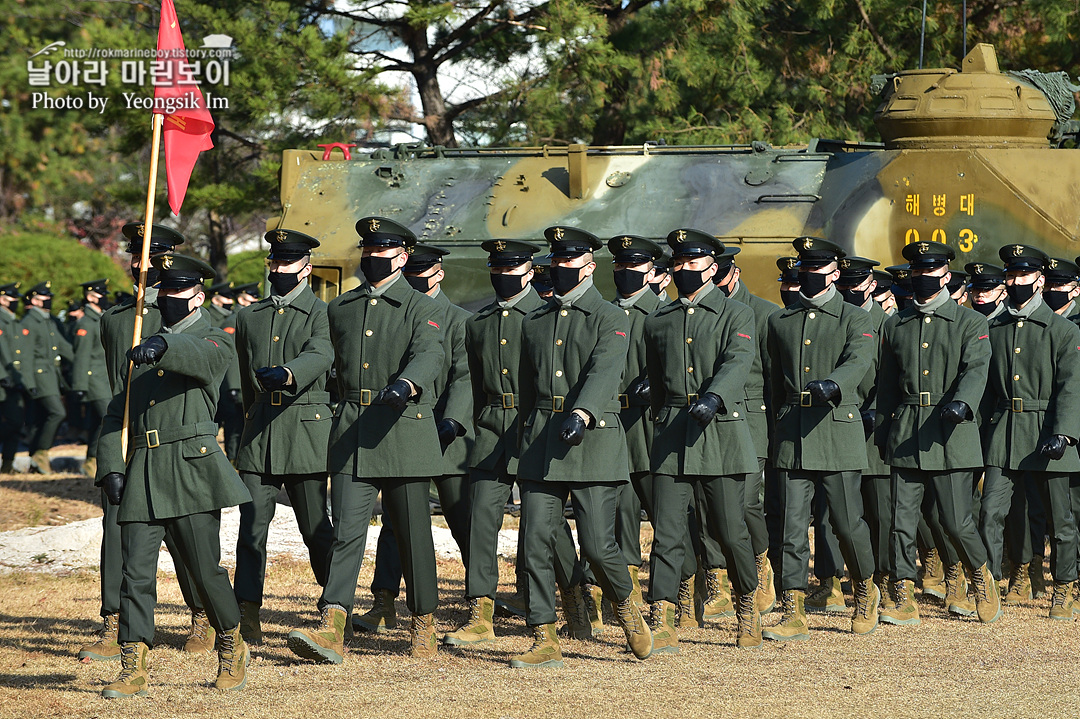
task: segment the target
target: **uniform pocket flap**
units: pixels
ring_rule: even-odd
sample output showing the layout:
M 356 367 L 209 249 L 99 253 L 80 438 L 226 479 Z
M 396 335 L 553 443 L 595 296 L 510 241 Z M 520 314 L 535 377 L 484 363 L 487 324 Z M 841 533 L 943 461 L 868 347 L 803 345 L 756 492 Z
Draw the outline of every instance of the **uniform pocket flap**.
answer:
M 850 422 L 861 421 L 861 415 L 859 410 L 855 405 L 837 407 L 832 410 L 832 416 L 834 421 L 843 422 Z
M 402 411 L 401 416 L 404 419 L 410 419 L 422 421 L 426 419 L 434 419 L 434 411 L 432 406 L 423 404 L 414 405 L 410 404 Z
M 208 456 L 220 451 L 215 438 L 204 436 L 199 436 L 182 441 L 182 456 L 186 459 L 195 459 Z M 161 450 L 152 449 L 151 452 Z
M 330 419 L 332 415 L 328 408 L 324 406 L 312 405 L 299 406 L 301 421 L 320 421 Z

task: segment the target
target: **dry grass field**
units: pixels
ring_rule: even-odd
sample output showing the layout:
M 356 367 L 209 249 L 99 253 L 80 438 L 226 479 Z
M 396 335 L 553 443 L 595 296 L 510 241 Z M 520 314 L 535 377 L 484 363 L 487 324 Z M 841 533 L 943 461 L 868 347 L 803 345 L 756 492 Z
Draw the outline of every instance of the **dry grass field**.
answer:
M 475 651 L 444 647 L 432 662 L 409 659 L 405 626 L 383 636 L 357 636 L 346 643 L 350 652 L 341 666 L 318 666 L 296 660 L 284 644 L 288 630 L 313 623 L 318 589 L 301 561 L 275 559 L 269 569 L 264 619 L 267 644 L 255 649 L 246 691 L 223 696 L 212 689 L 216 656 L 188 656 L 180 651 L 188 617 L 174 578 L 160 575 L 157 641 L 151 656 L 151 697 L 109 701 L 99 698 L 100 688 L 114 678 L 119 664 L 79 663 L 74 654 L 98 627 L 97 573 L 83 570 L 63 575 L 21 572 L 0 574 L 0 719 L 31 717 L 384 717 L 590 717 L 948 717 L 1080 717 L 1080 623 L 1047 620 L 1048 600 L 1042 599 L 1010 611 L 995 625 L 949 618 L 936 600 L 922 601 L 923 624 L 917 627 L 881 627 L 866 638 L 848 634 L 849 617 L 813 616 L 811 641 L 744 651 L 733 648 L 734 620 L 726 619 L 699 630 L 684 630 L 681 653 L 637 662 L 625 651 L 620 630 L 609 628 L 599 641 L 564 641 L 565 670 L 510 670 L 506 661 L 531 641 L 521 619 L 497 619 L 498 642 Z M 85 478 L 0 477 L 0 531 L 58 516 L 68 521 L 95 515 L 95 494 Z M 440 630 L 448 631 L 464 618 L 463 569 L 455 562 L 441 562 Z M 360 611 L 368 606 L 371 565 L 365 564 L 357 594 Z M 513 569 L 505 564 L 502 574 L 508 591 Z M 397 603 L 399 616 L 406 614 L 403 596 Z

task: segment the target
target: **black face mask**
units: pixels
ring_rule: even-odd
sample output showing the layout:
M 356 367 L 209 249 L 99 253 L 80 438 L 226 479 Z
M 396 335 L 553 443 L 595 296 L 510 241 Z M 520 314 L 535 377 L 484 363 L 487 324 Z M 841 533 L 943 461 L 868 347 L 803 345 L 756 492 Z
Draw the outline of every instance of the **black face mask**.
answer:
M 727 285 L 720 284 L 729 279 L 729 276 L 733 270 L 733 266 L 731 265 L 724 268 L 719 268 L 713 278 L 714 284 L 721 289 L 726 296 L 730 296 L 734 283 Z
M 703 277 L 705 270 L 696 271 L 689 269 L 680 269 L 673 272 L 673 281 L 681 295 L 687 296 L 701 289 L 707 280 Z
M 581 283 L 581 268 L 575 267 L 553 266 L 549 267 L 549 274 L 555 294 L 563 296 L 570 292 Z
M 916 275 L 912 274 L 911 283 L 914 297 L 921 300 L 935 296 L 943 287 L 941 277 L 926 275 Z
M 152 287 L 158 283 L 161 270 L 151 267 L 147 271 L 147 286 Z M 139 278 L 139 268 L 132 267 L 130 270 L 134 283 L 138 286 Z
M 51 310 L 52 306 L 52 298 L 50 297 L 44 299 L 42 303 L 41 308 L 47 312 Z
M 372 284 L 379 282 L 389 277 L 394 273 L 393 262 L 394 258 L 366 256 L 360 260 L 360 268 L 367 281 Z
M 795 303 L 799 301 L 800 291 L 798 290 L 780 290 L 780 294 L 781 300 L 785 307 Z
M 860 307 L 864 305 L 866 301 L 866 292 L 863 290 L 857 290 L 850 288 L 838 289 L 845 302 Z
M 524 288 L 523 275 L 501 274 L 490 274 L 490 282 L 497 296 L 504 300 L 514 297 L 521 293 Z
M 618 292 L 625 297 L 631 296 L 640 290 L 645 286 L 645 279 L 647 272 L 634 271 L 626 268 L 618 269 L 613 272 L 615 285 Z
M 828 286 L 827 279 L 828 275 L 821 273 L 814 273 L 806 271 L 799 271 L 799 276 L 800 292 L 807 297 L 815 297 L 822 293 Z
M 651 290 L 658 296 L 664 295 L 664 290 L 661 286 L 661 282 L 655 282 L 653 283 L 649 283 Z
M 1055 312 L 1068 304 L 1070 300 L 1068 291 L 1058 290 L 1047 290 L 1043 292 L 1043 298 L 1047 305 Z
M 897 305 L 898 310 L 902 310 L 910 307 L 913 301 L 912 297 L 908 295 L 896 295 L 895 297 Z
M 1006 286 L 1006 291 L 1012 303 L 1018 307 L 1023 305 L 1033 297 L 1036 291 L 1034 283 L 1024 285 L 1016 284 Z
M 280 296 L 286 295 L 298 286 L 300 282 L 299 273 L 268 272 L 268 280 L 275 293 Z
M 991 315 L 999 304 L 996 302 L 991 302 L 981 303 L 972 301 L 972 308 L 985 316 Z
M 163 326 L 171 326 L 182 320 L 191 313 L 190 304 L 190 298 L 181 298 L 169 296 L 159 296 L 157 300 L 157 305 L 160 312 Z
M 409 285 L 414 289 L 422 293 L 426 293 L 432 289 L 431 277 L 410 276 L 406 274 L 405 278 Z

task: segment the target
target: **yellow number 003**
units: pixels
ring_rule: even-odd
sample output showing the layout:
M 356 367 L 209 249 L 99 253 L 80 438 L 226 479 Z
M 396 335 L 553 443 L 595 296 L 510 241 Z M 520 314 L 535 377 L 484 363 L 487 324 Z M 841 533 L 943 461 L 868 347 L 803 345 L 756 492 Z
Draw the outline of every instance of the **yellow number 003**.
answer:
M 965 228 L 959 232 L 958 248 L 965 253 L 972 251 L 979 238 L 972 230 Z M 917 229 L 911 228 L 906 231 L 905 236 L 905 245 L 920 241 L 920 234 Z M 947 236 L 944 230 L 940 229 L 933 230 L 931 238 L 933 242 L 947 243 Z

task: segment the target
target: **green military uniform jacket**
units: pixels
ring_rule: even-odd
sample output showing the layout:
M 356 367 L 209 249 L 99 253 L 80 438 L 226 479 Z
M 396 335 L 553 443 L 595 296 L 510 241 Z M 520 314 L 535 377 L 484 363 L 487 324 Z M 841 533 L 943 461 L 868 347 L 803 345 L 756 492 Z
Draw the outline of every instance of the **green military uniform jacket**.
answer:
M 236 463 L 237 470 L 263 475 L 322 474 L 326 472 L 326 456 L 332 417 L 326 385 L 334 359 L 334 349 L 331 343 L 326 303 L 317 298 L 306 282 L 286 295 L 287 304 L 277 305 L 271 296 L 242 309 L 236 316 L 235 344 L 240 371 L 245 423 Z M 284 366 L 291 372 L 294 382 L 279 392 L 264 392 L 255 375 L 255 370 L 270 366 Z
M 127 461 L 120 450 L 124 410 L 124 393 L 114 395 L 102 426 L 98 463 L 98 479 L 112 472 L 126 473 L 126 485 L 117 516 L 117 522 L 144 522 L 212 511 L 250 501 L 251 496 L 217 443 L 214 417 L 222 377 L 235 353 L 231 336 L 211 326 L 203 313 L 197 311 L 192 317 L 159 334 L 169 347 L 157 364 L 135 367 L 131 376 L 130 420 L 131 431 Z M 122 380 L 128 379 L 126 366 L 122 373 Z
M 102 317 L 100 329 L 101 333 L 101 341 L 105 351 L 105 361 L 112 393 L 116 395 L 125 392 L 125 378 L 129 362 L 127 354 L 132 347 L 136 299 L 132 297 L 125 300 L 106 311 Z M 158 333 L 161 327 L 160 313 L 156 306 L 157 288 L 148 288 L 145 297 L 141 335 L 143 339 Z
M 774 312 L 768 320 L 771 406 L 775 410 L 773 443 L 775 466 L 780 469 L 833 472 L 863 470 L 867 467 L 866 440 L 861 420 L 859 386 L 872 364 L 878 342 L 867 311 L 844 302 L 836 287 L 830 287 L 822 307 L 811 307 L 800 301 Z M 803 389 L 809 381 L 825 379 L 835 381 L 842 392 L 837 406 L 802 406 Z
M 883 335 L 884 326 L 889 317 L 877 302 L 870 298 L 868 308 L 873 328 L 873 333 L 878 340 L 876 353 L 871 366 L 859 387 L 859 393 L 862 398 L 860 409 L 861 414 L 876 413 L 877 399 L 877 387 L 880 364 L 881 342 Z M 868 466 L 863 472 L 864 476 L 870 477 L 891 476 L 891 466 L 884 461 L 884 450 L 876 445 L 876 432 L 872 432 L 867 439 Z
M 62 395 L 62 382 L 61 363 L 65 361 L 70 362 L 73 357 L 72 346 L 68 341 L 58 320 L 39 308 L 29 306 L 22 320 L 21 327 L 28 345 L 32 371 L 35 376 L 33 396 L 40 398 L 58 396 Z
M 979 313 L 947 300 L 930 315 L 925 315 L 912 306 L 889 318 L 884 328 L 877 394 L 876 440 L 885 453 L 885 460 L 890 466 L 935 471 L 949 471 L 983 467 L 978 425 L 974 420 L 955 425 L 940 418 L 941 405 L 956 400 L 965 402 L 974 413 L 978 409 L 986 383 L 986 375 L 990 360 L 990 348 L 986 319 Z
M 7 399 L 7 392 L 12 391 L 21 386 L 29 392 L 35 388 L 35 373 L 24 371 L 33 365 L 26 362 L 29 355 L 27 338 L 29 333 L 24 334 L 16 314 L 0 306 L 0 376 L 7 376 L 12 384 L 10 389 L 0 388 L 0 401 Z
M 465 435 L 458 438 L 448 446 L 443 454 L 443 475 L 468 475 L 470 452 L 475 440 L 475 431 L 473 427 L 472 387 L 469 377 L 469 364 L 465 346 L 466 324 L 473 314 L 452 303 L 440 289 L 432 299 L 439 305 L 443 313 L 439 323 L 445 331 L 444 342 L 444 364 L 442 373 L 436 378 L 435 393 L 438 399 L 435 405 L 436 422 L 445 418 L 454 419 L 466 429 Z
M 521 479 L 535 481 L 607 483 L 629 481 L 626 438 L 619 419 L 620 405 L 617 397 L 629 345 L 629 323 L 625 314 L 603 298 L 589 277 L 567 297 L 574 297 L 571 306 L 563 306 L 555 298 L 529 314 L 522 324 L 522 346 L 519 365 L 521 400 L 519 419 L 520 452 L 517 473 Z M 582 409 L 593 418 L 581 444 L 573 448 L 559 438 L 563 424 L 573 409 Z
M 335 366 L 340 400 L 330 434 L 327 467 L 330 474 L 345 474 L 365 478 L 440 477 L 444 471 L 434 412 L 436 382 L 444 367 L 442 322 L 444 312 L 434 300 L 412 289 L 400 274 L 387 285 L 374 290 L 366 283 L 331 300 L 328 310 L 331 340 L 335 349 Z M 418 391 L 400 414 L 385 404 L 374 404 L 378 391 L 399 379 L 408 379 Z
M 621 410 L 620 417 L 626 436 L 630 473 L 645 473 L 651 471 L 651 456 L 653 437 L 655 429 L 649 404 L 641 402 L 627 394 L 628 390 L 647 376 L 645 333 L 646 318 L 661 305 L 660 297 L 647 287 L 630 299 L 620 298 L 613 303 L 624 311 L 630 323 L 629 342 L 626 367 L 623 373 L 619 398 Z
M 235 327 L 235 314 L 232 310 L 225 309 L 210 302 L 204 308 L 207 312 L 208 319 L 213 327 L 222 328 L 230 318 L 234 319 L 230 326 Z
M 1069 320 L 1054 313 L 1039 296 L 1029 301 L 1039 303 L 1025 319 L 1004 311 L 992 319 L 989 325 L 989 338 L 992 351 L 988 384 L 996 399 L 996 404 L 986 429 L 986 465 L 1014 470 L 1068 473 L 1080 471 L 1080 461 L 1075 444 L 1068 447 L 1062 459 L 1055 461 L 1041 455 L 1038 450 L 1042 441 L 1055 434 L 1065 435 L 1075 442 L 1080 436 L 1080 330 Z
M 90 401 L 109 400 L 113 395 L 105 359 L 105 350 L 101 340 L 101 325 L 103 314 L 87 306 L 83 317 L 76 323 L 73 342 L 72 390 L 86 392 L 86 400 Z
M 470 373 L 475 429 L 475 438 L 468 462 L 471 468 L 493 473 L 503 461 L 510 475 L 516 474 L 518 409 L 520 402 L 519 368 L 521 349 L 521 329 L 525 316 L 545 304 L 530 284 L 523 293 L 509 303 L 497 300 L 481 309 L 466 322 L 466 349 Z
M 223 394 L 228 391 L 233 390 L 242 391 L 241 373 L 238 360 L 234 358 L 234 361 L 229 365 L 223 381 L 222 390 Z M 225 332 L 231 335 L 235 335 L 237 319 L 237 313 L 230 313 L 228 317 L 224 318 L 219 327 Z
M 768 319 L 770 315 L 780 309 L 778 305 L 750 293 L 741 279 L 729 298 L 748 306 L 754 311 L 755 325 L 754 337 L 757 344 L 757 351 L 747 381 L 745 406 L 750 428 L 758 458 L 769 458 L 769 425 L 766 400 L 769 396 L 767 389 L 769 372 L 768 365 Z
M 754 312 L 744 304 L 728 299 L 718 287 L 709 283 L 692 304 L 681 298 L 659 308 L 645 323 L 645 339 L 656 433 L 652 450 L 652 469 L 654 473 L 676 476 L 732 476 L 758 472 L 758 463 L 745 402 L 748 379 L 758 352 Z M 689 404 L 705 393 L 716 394 L 723 401 L 724 412 L 718 412 L 712 422 L 704 428 L 689 416 Z

